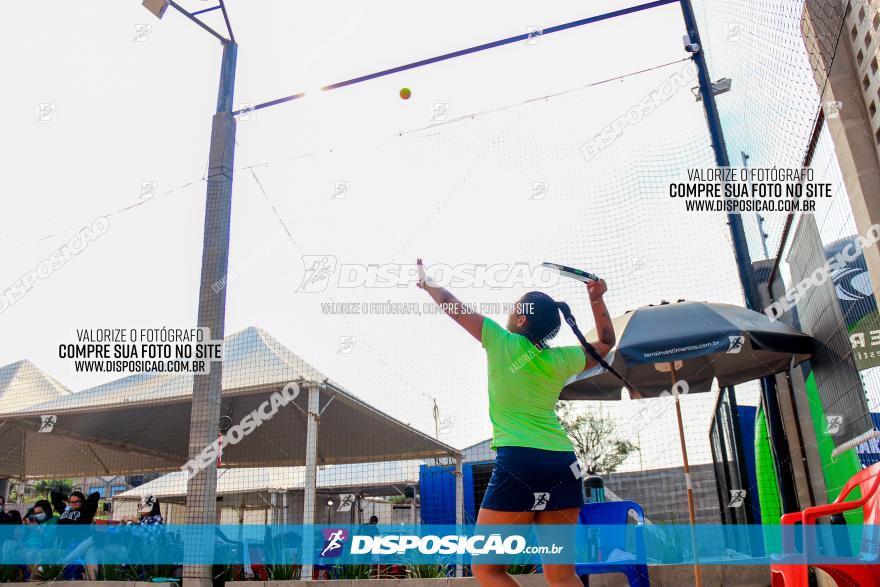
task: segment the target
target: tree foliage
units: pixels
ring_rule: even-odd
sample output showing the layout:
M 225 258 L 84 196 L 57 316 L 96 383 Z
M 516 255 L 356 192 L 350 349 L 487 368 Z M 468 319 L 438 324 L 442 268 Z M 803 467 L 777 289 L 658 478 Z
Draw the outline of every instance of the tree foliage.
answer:
M 51 492 L 56 492 L 68 495 L 73 491 L 73 484 L 72 480 L 64 479 L 50 479 L 48 480 L 40 480 L 35 483 L 34 488 L 35 494 L 38 496 L 43 496 L 48 498 Z
M 574 450 L 590 475 L 614 472 L 633 452 L 640 450 L 638 446 L 617 434 L 615 420 L 592 411 L 577 412 L 572 406 L 570 402 L 558 401 L 556 407 L 558 417 L 572 442 Z

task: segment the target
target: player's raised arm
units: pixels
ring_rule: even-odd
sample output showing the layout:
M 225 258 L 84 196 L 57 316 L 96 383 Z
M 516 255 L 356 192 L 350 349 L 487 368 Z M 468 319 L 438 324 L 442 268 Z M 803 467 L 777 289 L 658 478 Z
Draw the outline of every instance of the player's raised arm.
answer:
M 616 343 L 616 337 L 613 324 L 603 298 L 604 293 L 607 291 L 607 286 L 604 280 L 591 281 L 586 284 L 590 301 L 597 333 L 598 333 L 598 340 L 592 344 L 598 353 L 603 357 L 609 353 Z M 594 359 L 588 357 L 587 365 L 587 369 L 595 367 L 597 363 Z
M 421 259 L 417 259 L 420 277 L 418 286 L 426 291 L 448 316 L 460 325 L 477 340 L 481 341 L 484 316 L 473 311 L 468 308 L 450 292 L 444 288 L 431 285 L 429 281 L 424 278 L 424 271 Z

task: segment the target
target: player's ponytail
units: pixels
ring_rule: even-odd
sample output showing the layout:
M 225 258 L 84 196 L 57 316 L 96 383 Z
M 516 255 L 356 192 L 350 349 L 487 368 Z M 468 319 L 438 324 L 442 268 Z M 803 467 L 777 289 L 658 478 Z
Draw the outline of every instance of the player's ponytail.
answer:
M 632 385 L 610 365 L 604 359 L 586 339 L 577 325 L 574 317 L 568 304 L 564 302 L 557 302 L 557 306 L 563 317 L 571 328 L 587 354 L 592 358 L 602 367 L 622 382 L 627 389 L 632 393 L 636 393 Z

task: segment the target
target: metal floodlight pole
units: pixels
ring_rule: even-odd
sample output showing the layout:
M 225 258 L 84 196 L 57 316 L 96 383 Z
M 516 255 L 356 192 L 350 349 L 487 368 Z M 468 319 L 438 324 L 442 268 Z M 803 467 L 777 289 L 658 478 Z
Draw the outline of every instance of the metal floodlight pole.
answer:
M 208 329 L 210 340 L 223 341 L 225 327 L 226 288 L 215 290 L 213 285 L 223 280 L 227 273 L 228 263 L 236 121 L 232 113 L 237 54 L 237 49 L 223 1 L 219 0 L 229 38 L 224 37 L 171 0 L 144 0 L 143 5 L 161 19 L 169 5 L 221 41 L 223 47 L 216 112 L 213 117 L 209 157 L 197 326 Z M 222 387 L 222 361 L 216 361 L 210 367 L 209 373 L 194 375 L 188 455 L 188 460 L 197 462 L 201 452 L 218 438 Z M 188 478 L 186 503 L 187 509 L 186 524 L 216 524 L 218 520 L 216 491 L 217 461 L 211 458 L 209 464 Z M 190 587 L 208 587 L 212 584 L 211 565 L 184 565 L 184 584 Z M 202 563 L 213 551 L 213 532 L 202 534 L 200 544 L 193 544 L 191 550 Z
M 717 166 L 726 168 L 730 165 L 712 83 L 708 69 L 691 0 L 679 0 L 690 41 L 698 47 L 693 53 L 693 60 L 698 70 L 699 88 L 704 108 Z M 733 213 L 727 215 L 733 244 L 736 263 L 747 307 L 756 311 L 761 311 L 754 280 L 743 224 L 740 215 Z
M 223 341 L 225 331 L 226 287 L 215 289 L 214 285 L 222 282 L 227 273 L 228 263 L 236 121 L 232 113 L 232 105 L 237 53 L 237 44 L 232 41 L 224 41 L 216 112 L 213 117 L 209 158 L 198 313 L 198 327 L 208 329 L 211 340 Z M 212 363 L 209 373 L 194 375 L 188 459 L 193 460 L 218 437 L 222 387 L 222 361 Z M 189 479 L 187 489 L 187 524 L 217 524 L 216 482 L 217 478 L 216 460 L 212 459 L 209 465 Z M 191 571 L 183 576 L 199 586 L 210 585 L 211 575 L 209 567 L 187 567 Z
M 720 167 L 730 166 L 719 115 L 692 5 L 691 0 L 680 0 L 680 2 L 690 41 L 698 44 L 698 49 L 692 57 L 698 70 L 700 91 L 715 154 L 716 164 Z M 728 214 L 728 221 L 739 275 L 747 307 L 759 312 L 763 310 L 752 267 L 741 216 L 737 214 Z M 789 454 L 784 434 L 785 427 L 777 399 L 773 378 L 766 377 L 761 379 L 762 398 L 769 429 L 771 433 L 771 445 L 775 455 L 778 450 L 781 455 Z M 797 511 L 797 500 L 791 478 L 782 471 L 777 460 L 777 476 L 785 511 Z M 763 233 L 763 226 L 758 222 L 758 228 Z
M 729 167 L 730 165 L 712 81 L 708 69 L 691 0 L 679 0 L 688 35 L 687 49 L 693 54 L 693 60 L 697 69 L 699 84 L 699 91 L 705 113 L 717 167 Z M 734 251 L 735 259 L 747 307 L 756 311 L 760 311 L 754 277 L 742 220 L 738 214 L 732 213 L 727 215 Z M 697 586 L 701 586 L 701 571 L 694 541 L 694 564 L 695 582 Z M 692 526 L 695 522 L 694 508 L 691 495 L 690 478 L 688 478 L 689 504 L 689 515 Z

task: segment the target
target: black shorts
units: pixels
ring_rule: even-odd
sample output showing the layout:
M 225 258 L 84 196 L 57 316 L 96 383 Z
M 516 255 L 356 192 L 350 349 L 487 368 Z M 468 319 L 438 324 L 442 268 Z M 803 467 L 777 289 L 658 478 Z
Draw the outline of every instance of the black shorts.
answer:
M 554 451 L 523 447 L 498 447 L 496 461 L 481 507 L 494 510 L 510 512 L 551 511 L 582 507 L 586 501 L 581 472 L 574 452 Z

